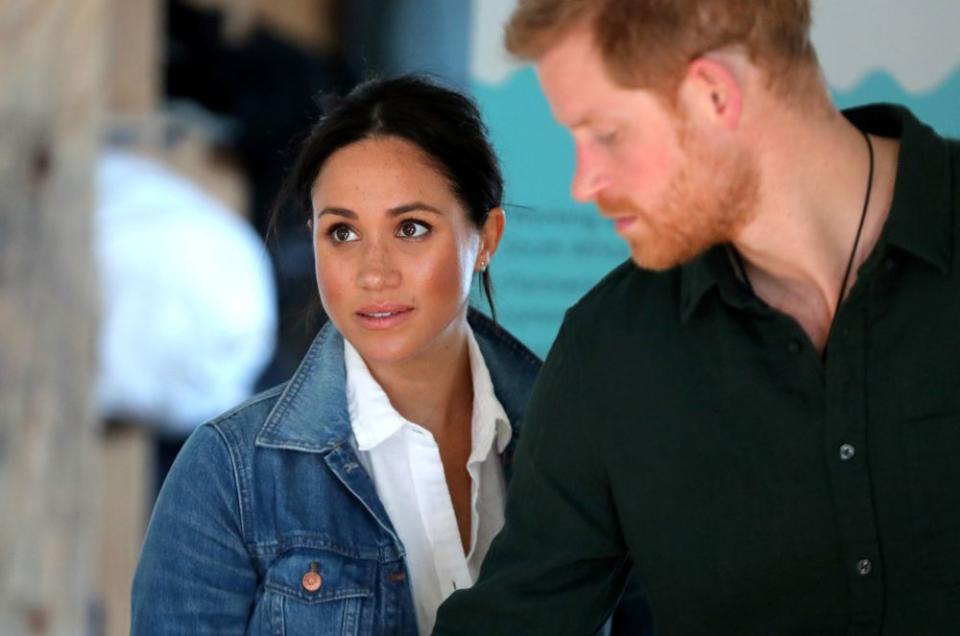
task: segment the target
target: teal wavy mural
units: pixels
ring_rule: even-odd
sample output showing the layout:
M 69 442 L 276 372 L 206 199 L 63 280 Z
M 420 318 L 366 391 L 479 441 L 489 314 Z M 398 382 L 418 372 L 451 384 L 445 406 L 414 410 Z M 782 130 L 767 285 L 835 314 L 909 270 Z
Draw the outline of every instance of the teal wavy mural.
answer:
M 471 88 L 489 128 L 506 176 L 507 228 L 502 245 L 491 267 L 495 287 L 499 321 L 542 356 L 547 352 L 561 322 L 564 311 L 616 264 L 627 258 L 628 252 L 607 221 L 599 217 L 592 206 L 575 203 L 568 192 L 574 164 L 573 146 L 568 133 L 554 122 L 533 71 L 528 67 L 514 73 L 500 86 L 476 84 Z
M 892 74 L 884 71 L 875 71 L 868 75 L 851 90 L 832 90 L 834 100 L 840 107 L 844 107 L 873 102 L 892 102 L 902 104 L 909 108 L 922 120 L 929 124 L 942 134 L 953 137 L 960 137 L 960 65 L 940 84 L 927 92 L 915 93 L 907 91 Z

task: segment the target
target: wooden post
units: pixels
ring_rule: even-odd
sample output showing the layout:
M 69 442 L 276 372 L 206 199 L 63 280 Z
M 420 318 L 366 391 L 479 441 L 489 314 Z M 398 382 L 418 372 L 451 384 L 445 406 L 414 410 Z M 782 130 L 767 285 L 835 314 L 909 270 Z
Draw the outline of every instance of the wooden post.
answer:
M 0 4 L 0 634 L 88 634 L 91 602 L 94 592 L 96 472 L 97 460 L 96 427 L 91 391 L 95 361 L 96 313 L 95 278 L 91 247 L 94 170 L 103 87 L 102 72 L 105 15 L 103 0 L 3 0 Z
M 143 423 L 115 422 L 103 429 L 100 446 L 97 549 L 97 598 L 101 613 L 100 636 L 123 636 L 130 632 L 130 588 L 153 498 L 152 433 Z M 162 82 L 162 0 L 105 0 L 105 12 L 105 127 L 120 126 L 134 130 L 152 130 L 157 127 L 157 110 Z M 144 147 L 128 149 L 149 152 L 156 148 Z
M 102 608 L 102 636 L 124 636 L 130 634 L 130 595 L 132 578 L 139 556 L 147 520 L 153 500 L 152 439 L 148 428 L 135 422 L 126 422 L 106 427 L 101 443 L 99 522 L 98 535 L 98 600 Z
M 154 115 L 160 97 L 162 67 L 161 63 L 163 27 L 162 22 L 163 0 L 108 0 L 108 48 L 107 67 L 109 71 L 106 79 L 109 92 L 107 108 L 111 115 L 124 115 L 144 118 Z

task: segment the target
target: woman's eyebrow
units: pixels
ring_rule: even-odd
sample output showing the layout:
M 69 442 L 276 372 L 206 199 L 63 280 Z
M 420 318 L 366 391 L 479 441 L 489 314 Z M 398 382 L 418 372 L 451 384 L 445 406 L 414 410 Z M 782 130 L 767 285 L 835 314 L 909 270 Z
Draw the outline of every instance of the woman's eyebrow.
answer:
M 392 216 L 400 215 L 412 211 L 425 211 L 440 215 L 444 215 L 444 212 L 435 207 L 420 201 L 413 202 L 394 207 L 389 209 L 388 213 Z
M 328 214 L 339 216 L 355 220 L 358 219 L 358 215 L 351 210 L 345 208 L 331 207 L 325 207 L 317 215 L 318 218 Z
M 417 201 L 389 208 L 386 212 L 391 216 L 396 216 L 413 211 L 425 211 L 440 215 L 445 214 L 440 209 L 420 201 Z M 356 212 L 346 208 L 336 207 L 326 207 L 318 212 L 317 217 L 319 218 L 325 215 L 334 215 L 343 217 L 354 220 L 359 218 Z

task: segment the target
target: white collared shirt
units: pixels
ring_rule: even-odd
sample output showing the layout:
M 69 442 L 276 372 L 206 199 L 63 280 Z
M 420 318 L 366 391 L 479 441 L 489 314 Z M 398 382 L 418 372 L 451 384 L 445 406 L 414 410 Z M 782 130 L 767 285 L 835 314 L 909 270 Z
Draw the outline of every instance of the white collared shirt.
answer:
M 494 393 L 488 370 L 472 332 L 468 330 L 468 347 L 473 386 L 472 443 L 467 469 L 471 479 L 471 533 L 469 553 L 465 555 L 438 447 L 431 433 L 422 427 L 405 419 L 396 411 L 354 347 L 344 340 L 349 414 L 361 461 L 373 479 L 376 491 L 406 551 L 406 564 L 416 609 L 419 634 L 427 635 L 432 631 L 438 607 L 453 591 L 472 586 L 492 540 L 503 526 L 506 487 L 500 456 L 513 434 L 507 416 Z

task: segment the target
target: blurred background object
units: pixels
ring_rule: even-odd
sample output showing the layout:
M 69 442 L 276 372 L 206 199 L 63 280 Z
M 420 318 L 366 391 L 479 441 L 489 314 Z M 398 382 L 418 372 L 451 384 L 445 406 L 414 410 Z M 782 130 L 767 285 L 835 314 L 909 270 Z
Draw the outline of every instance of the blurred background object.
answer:
M 122 151 L 112 150 L 101 155 L 98 168 L 98 195 L 94 245 L 99 264 L 102 308 L 97 405 L 102 416 L 113 420 L 129 418 L 151 423 L 158 434 L 183 441 L 202 422 L 234 406 L 252 394 L 256 380 L 273 353 L 276 316 L 273 276 L 263 242 L 239 214 L 163 163 Z

